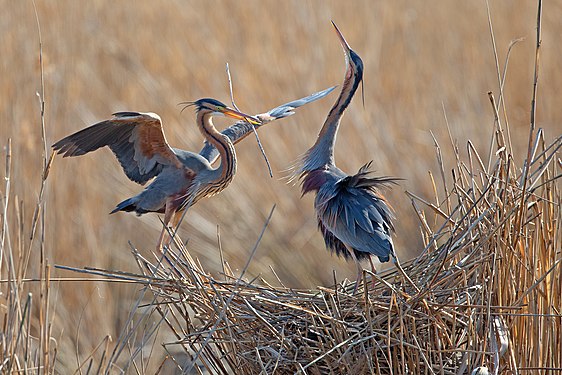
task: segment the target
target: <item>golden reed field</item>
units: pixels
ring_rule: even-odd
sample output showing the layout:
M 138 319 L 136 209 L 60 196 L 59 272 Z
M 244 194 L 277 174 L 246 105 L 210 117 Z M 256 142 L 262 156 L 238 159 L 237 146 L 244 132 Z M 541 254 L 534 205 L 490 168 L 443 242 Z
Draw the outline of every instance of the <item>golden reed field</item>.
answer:
M 2 206 L 1 309 L 10 309 L 14 303 L 30 318 L 22 320 L 34 337 L 48 329 L 51 349 L 56 346 L 55 373 L 73 373 L 97 345 L 113 345 L 106 337 L 117 338 L 127 323 L 128 314 L 138 297 L 139 285 L 91 281 L 93 277 L 59 269 L 57 265 L 137 272 L 129 243 L 150 258 L 162 226 L 157 215 L 108 214 L 118 202 L 139 192 L 141 187 L 128 180 L 108 148 L 79 158 L 55 158 L 41 194 L 44 154 L 39 97 L 43 67 L 45 111 L 44 120 L 47 147 L 64 136 L 121 111 L 157 112 L 162 118 L 168 142 L 173 146 L 195 151 L 203 145 L 192 110 L 182 111 L 178 103 L 208 97 L 231 103 L 225 66 L 229 62 L 237 107 L 252 115 L 334 85 L 341 85 L 345 68 L 342 51 L 330 22 L 335 20 L 351 46 L 364 60 L 364 106 L 359 91 L 343 119 L 336 148 L 337 165 L 351 174 L 371 159 L 377 173 L 404 179 L 385 194 L 397 213 L 395 245 L 403 263 L 424 249 L 418 217 L 406 191 L 430 200 L 435 196 L 429 173 L 440 177 L 434 138 L 440 143 L 445 164 L 454 162 L 453 142 L 464 155 L 468 139 L 487 158 L 495 120 L 487 92 L 500 93 L 486 1 L 275 1 L 271 0 L 225 1 L 36 1 L 37 20 L 32 1 L 1 1 L 0 21 L 0 136 L 3 178 L 7 144 L 11 140 L 9 184 L 2 180 L 0 194 Z M 312 195 L 301 198 L 299 188 L 286 183 L 287 167 L 311 146 L 340 88 L 325 98 L 298 109 L 295 115 L 266 126 L 258 133 L 275 175 L 271 178 L 253 135 L 236 147 L 240 167 L 232 184 L 221 194 L 191 207 L 179 231 L 191 255 L 210 273 L 220 272 L 219 241 L 225 258 L 235 272 L 244 266 L 274 204 L 276 209 L 248 269 L 248 279 L 260 275 L 267 280 L 281 279 L 287 287 L 312 289 L 333 284 L 336 279 L 355 278 L 355 266 L 329 254 L 316 227 Z M 510 51 L 504 94 L 515 165 L 521 166 L 527 153 L 534 65 L 537 3 L 491 1 L 489 8 L 500 70 L 504 69 L 510 42 L 522 38 Z M 537 124 L 550 142 L 562 133 L 562 55 L 560 51 L 562 1 L 546 2 L 542 22 L 542 41 L 537 102 Z M 28 297 L 16 294 L 5 280 L 17 276 L 22 282 L 17 293 L 34 293 Z M 51 284 L 39 283 L 48 263 Z M 221 129 L 230 123 L 220 118 L 214 122 Z M 40 24 L 42 47 L 41 64 L 37 18 Z

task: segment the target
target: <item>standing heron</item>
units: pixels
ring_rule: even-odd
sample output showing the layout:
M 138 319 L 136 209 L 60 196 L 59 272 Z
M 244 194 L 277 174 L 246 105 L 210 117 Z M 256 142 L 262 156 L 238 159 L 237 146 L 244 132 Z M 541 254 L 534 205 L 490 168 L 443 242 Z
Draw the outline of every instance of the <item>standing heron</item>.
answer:
M 118 159 L 126 174 L 130 179 L 140 184 L 144 184 L 154 177 L 154 181 L 139 194 L 120 203 L 111 213 L 120 211 L 135 212 L 139 215 L 150 212 L 164 213 L 164 227 L 158 240 L 157 249 L 162 251 L 165 234 L 169 224 L 173 229 L 177 226 L 183 210 L 203 198 L 215 195 L 225 189 L 231 182 L 236 172 L 237 162 L 233 143 L 229 137 L 222 134 L 212 124 L 212 116 L 226 116 L 237 119 L 243 119 L 253 124 L 260 124 L 259 120 L 230 108 L 218 100 L 207 98 L 187 104 L 194 106 L 197 114 L 197 124 L 200 131 L 209 143 L 216 148 L 221 158 L 220 166 L 215 169 L 207 159 L 192 153 L 170 147 L 165 138 L 160 117 L 153 113 L 123 112 L 115 113 L 112 119 L 98 123 L 71 135 L 55 143 L 52 147 L 64 156 L 78 156 L 108 145 Z
M 361 260 L 368 258 L 374 273 L 375 269 L 371 258 L 374 254 L 382 262 L 388 262 L 391 256 L 399 267 L 391 236 L 394 229 L 392 221 L 394 217 L 391 207 L 379 190 L 381 186 L 395 183 L 396 179 L 385 177 L 375 177 L 370 170 L 371 162 L 361 167 L 356 175 L 348 175 L 335 165 L 334 150 L 337 132 L 344 112 L 349 105 L 363 77 L 363 61 L 350 47 L 336 25 L 332 22 L 344 51 L 346 63 L 346 73 L 340 94 L 326 119 L 315 143 L 297 162 L 293 168 L 293 179 L 300 179 L 303 195 L 310 192 L 316 193 L 314 205 L 319 229 L 323 236 L 327 248 L 338 255 L 355 261 L 357 268 L 356 290 L 362 274 Z
M 150 209 L 139 203 L 141 194 L 144 199 L 158 199 L 158 195 L 167 194 L 161 188 L 177 177 L 181 171 L 192 171 L 194 175 L 199 175 L 195 182 L 201 186 L 210 185 L 209 178 L 219 170 L 212 171 L 212 165 L 220 155 L 221 147 L 217 148 L 211 139 L 207 139 L 199 154 L 184 150 L 169 147 L 164 136 L 160 117 L 154 113 L 120 112 L 114 114 L 114 118 L 98 123 L 66 137 L 54 144 L 53 148 L 65 157 L 83 155 L 105 146 L 109 147 L 117 157 L 126 175 L 129 179 L 142 185 L 156 177 L 153 183 L 142 193 L 121 203 L 112 213 L 121 210 L 136 211 L 138 215 L 148 212 L 166 212 L 166 204 L 152 204 Z M 324 97 L 336 87 L 330 88 L 284 104 L 256 116 L 261 122 L 256 122 L 253 117 L 247 116 L 221 132 L 235 144 L 253 132 L 253 127 L 258 128 L 275 120 L 293 115 L 295 109 Z M 185 174 L 184 177 L 179 176 L 179 186 L 191 183 Z M 197 199 L 186 196 L 184 202 L 193 204 Z M 158 243 L 158 249 L 162 248 L 164 231 Z M 182 215 L 177 215 L 176 222 Z M 197 105 L 196 109 L 203 108 Z M 206 176 L 207 180 L 201 180 Z M 223 108 L 227 107 L 221 103 Z

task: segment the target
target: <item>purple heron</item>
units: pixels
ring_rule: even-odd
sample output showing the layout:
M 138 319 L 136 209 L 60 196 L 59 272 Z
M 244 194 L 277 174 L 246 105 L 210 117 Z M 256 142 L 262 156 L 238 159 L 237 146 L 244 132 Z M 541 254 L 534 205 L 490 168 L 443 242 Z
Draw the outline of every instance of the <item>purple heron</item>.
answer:
M 162 250 L 164 236 L 170 223 L 173 230 L 181 217 L 180 212 L 200 199 L 217 193 L 224 189 L 232 179 L 236 169 L 236 160 L 232 143 L 237 143 L 253 132 L 252 125 L 258 128 L 275 120 L 293 115 L 296 108 L 322 98 L 332 91 L 333 87 L 282 105 L 254 117 L 245 115 L 227 108 L 224 104 L 212 99 L 202 99 L 193 103 L 198 113 L 198 125 L 207 139 L 199 154 L 192 152 L 170 147 L 165 138 L 160 117 L 154 113 L 124 112 L 115 113 L 112 119 L 100 122 L 66 137 L 57 142 L 52 146 L 54 150 L 66 157 L 83 155 L 105 146 L 112 150 L 129 179 L 142 185 L 154 178 L 153 182 L 141 193 L 120 203 L 111 213 L 119 211 L 134 211 L 139 215 L 149 212 L 165 213 L 164 221 L 165 225 L 158 241 L 157 249 Z M 224 130 L 222 134 L 217 132 L 210 121 L 211 115 L 224 114 L 241 120 Z M 220 155 L 222 158 L 221 165 L 215 170 L 212 165 Z
M 143 184 L 155 176 L 155 180 L 139 194 L 120 203 L 111 213 L 120 211 L 135 212 L 139 215 L 150 212 L 164 213 L 164 226 L 157 244 L 157 249 L 161 251 L 168 224 L 175 228 L 184 209 L 202 198 L 214 195 L 225 189 L 231 182 L 236 172 L 237 162 L 233 143 L 228 136 L 221 134 L 212 124 L 212 116 L 226 116 L 259 124 L 259 120 L 230 108 L 218 100 L 207 98 L 188 103 L 196 108 L 198 128 L 208 142 L 216 148 L 221 157 L 221 165 L 214 169 L 209 162 L 201 156 L 200 163 L 187 163 L 193 158 L 193 154 L 185 151 L 171 148 L 165 138 L 160 117 L 154 113 L 116 112 L 111 120 L 103 121 L 71 135 L 55 143 L 52 147 L 64 156 L 78 156 L 108 145 L 118 159 L 126 174 L 133 181 Z
M 357 266 L 356 290 L 362 274 L 361 260 L 368 258 L 374 273 L 375 269 L 371 258 L 374 254 L 382 262 L 387 262 L 391 257 L 397 262 L 391 235 L 394 231 L 393 222 L 394 216 L 391 207 L 380 191 L 380 187 L 393 183 L 397 180 L 389 177 L 375 177 L 370 170 L 371 162 L 362 166 L 356 174 L 350 175 L 344 172 L 335 165 L 334 150 L 337 132 L 343 115 L 363 78 L 363 62 L 357 53 L 352 50 L 336 25 L 332 22 L 344 51 L 346 63 L 345 77 L 340 94 L 328 115 L 313 146 L 294 164 L 292 180 L 297 179 L 301 181 L 302 195 L 313 191 L 316 195 L 314 205 L 320 232 L 323 236 L 327 249 L 346 259 L 353 259 Z

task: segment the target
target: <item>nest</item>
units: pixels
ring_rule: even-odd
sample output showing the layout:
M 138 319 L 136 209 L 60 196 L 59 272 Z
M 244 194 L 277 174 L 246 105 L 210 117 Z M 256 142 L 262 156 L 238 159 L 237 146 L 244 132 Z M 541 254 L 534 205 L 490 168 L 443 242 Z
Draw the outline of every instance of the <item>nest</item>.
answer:
M 456 163 L 452 169 L 452 180 L 447 184 L 440 146 L 435 143 L 443 184 L 435 189 L 434 204 L 409 193 L 420 220 L 425 249 L 415 260 L 402 264 L 415 286 L 394 269 L 376 276 L 366 271 L 357 292 L 353 293 L 355 285 L 346 281 L 312 291 L 273 286 L 263 279 L 246 280 L 244 272 L 236 276 L 226 266 L 221 277 L 213 278 L 190 255 L 186 247 L 178 241 L 159 262 L 150 262 L 134 250 L 135 258 L 142 272 L 136 275 L 101 272 L 106 276 L 124 278 L 145 284 L 145 292 L 152 295 L 151 301 L 138 310 L 143 312 L 130 330 L 140 329 L 144 318 L 159 316 L 158 325 L 166 325 L 177 340 L 163 344 L 169 354 L 166 360 L 185 373 L 244 374 L 300 373 L 305 374 L 347 373 L 408 374 L 462 374 L 487 370 L 514 374 L 541 370 L 562 371 L 562 325 L 561 226 L 560 161 L 558 153 L 562 145 L 562 137 L 547 145 L 540 129 L 529 149 L 529 157 L 523 169 L 518 169 L 509 154 L 502 130 L 497 121 L 496 146 L 486 164 L 469 141 L 465 163 L 455 146 Z

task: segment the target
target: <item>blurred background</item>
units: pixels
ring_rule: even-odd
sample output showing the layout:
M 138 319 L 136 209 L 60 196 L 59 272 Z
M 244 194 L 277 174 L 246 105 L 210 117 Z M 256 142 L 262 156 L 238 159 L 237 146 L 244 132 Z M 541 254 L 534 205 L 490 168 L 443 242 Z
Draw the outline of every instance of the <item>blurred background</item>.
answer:
M 460 2 L 456 1 L 279 1 L 269 0 L 225 1 L 111 1 L 37 0 L 36 5 L 42 33 L 46 110 L 46 132 L 49 145 L 66 135 L 125 110 L 159 113 L 170 145 L 198 152 L 203 143 L 191 111 L 180 112 L 180 102 L 209 96 L 230 104 L 225 62 L 230 64 L 236 102 L 242 111 L 254 114 L 342 82 L 345 68 L 342 51 L 329 20 L 334 20 L 365 65 L 364 84 L 365 106 L 357 94 L 343 120 L 336 147 L 336 163 L 350 174 L 372 159 L 376 172 L 405 179 L 386 194 L 397 212 L 395 244 L 403 262 L 423 250 L 417 216 L 405 191 L 435 201 L 428 170 L 440 179 L 431 132 L 441 145 L 447 166 L 454 143 L 464 154 L 468 139 L 486 157 L 494 120 L 487 92 L 499 97 L 499 85 L 485 1 Z M 300 197 L 300 188 L 286 184 L 286 168 L 311 146 L 339 91 L 300 109 L 295 116 L 266 125 L 259 134 L 275 175 L 272 180 L 253 136 L 238 145 L 239 171 L 228 190 L 191 208 L 179 232 L 192 254 L 215 276 L 220 268 L 217 231 L 225 257 L 234 270 L 244 267 L 273 204 L 277 207 L 249 270 L 249 276 L 260 275 L 275 285 L 272 267 L 286 286 L 310 288 L 333 283 L 333 269 L 339 279 L 355 276 L 355 266 L 328 254 L 316 227 L 312 196 Z M 149 257 L 162 227 L 156 215 L 108 214 L 117 203 L 143 189 L 128 180 L 108 148 L 79 158 L 56 158 L 47 183 L 46 254 L 51 264 L 136 271 L 128 241 Z M 38 92 L 40 88 L 39 41 L 33 2 L 1 0 L 0 23 L 0 145 L 12 138 L 13 156 L 11 211 L 21 210 L 24 226 L 30 223 L 40 186 L 42 153 Z M 500 70 L 504 67 L 510 41 L 525 38 L 512 49 L 504 91 L 512 141 L 518 165 L 526 154 L 535 47 L 536 3 L 489 1 Z M 79 336 L 97 343 L 105 335 L 117 335 L 139 287 L 99 283 L 63 282 L 53 292 L 55 320 L 65 324 L 52 328 L 60 334 L 60 362 L 65 344 L 72 350 Z M 538 122 L 550 139 L 562 133 L 562 77 L 560 47 L 562 0 L 545 4 L 539 87 Z M 34 263 L 33 254 L 27 276 L 37 277 Z M 53 277 L 77 276 L 68 272 L 53 270 Z M 222 129 L 231 123 L 219 119 L 214 122 Z

